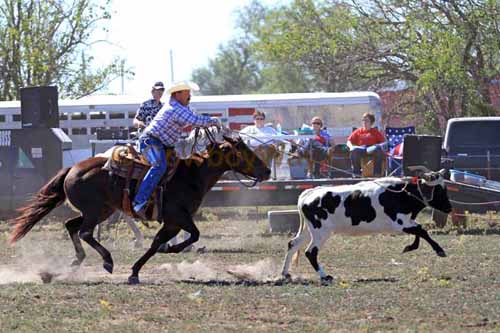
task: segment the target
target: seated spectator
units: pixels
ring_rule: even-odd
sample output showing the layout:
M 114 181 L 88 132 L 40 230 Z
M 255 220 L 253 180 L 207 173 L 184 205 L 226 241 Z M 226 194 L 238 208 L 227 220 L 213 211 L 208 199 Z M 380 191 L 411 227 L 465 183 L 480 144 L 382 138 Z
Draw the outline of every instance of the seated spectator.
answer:
M 325 129 L 323 129 L 323 122 L 321 118 L 316 116 L 311 119 L 311 126 L 316 137 L 309 139 L 302 143 L 295 144 L 298 156 L 306 158 L 310 161 L 311 168 L 311 176 L 314 178 L 321 178 L 321 162 L 327 159 L 330 147 L 334 147 L 333 137 L 332 139 Z
M 261 111 L 255 111 L 253 115 L 254 124 L 246 127 L 239 132 L 243 139 L 268 166 L 270 166 L 272 160 L 276 155 L 277 152 L 275 140 L 265 138 L 259 139 L 259 137 L 269 136 L 273 136 L 278 134 L 274 128 L 270 126 L 265 126 L 265 113 Z
M 374 115 L 370 113 L 365 113 L 362 118 L 363 127 L 357 129 L 348 137 L 347 144 L 351 151 L 351 156 L 352 170 L 355 176 L 361 176 L 361 161 L 363 157 L 368 157 L 372 159 L 374 164 L 374 176 L 382 176 L 382 162 L 385 157 L 383 146 L 386 140 L 383 134 L 375 128 L 373 126 L 375 119 Z

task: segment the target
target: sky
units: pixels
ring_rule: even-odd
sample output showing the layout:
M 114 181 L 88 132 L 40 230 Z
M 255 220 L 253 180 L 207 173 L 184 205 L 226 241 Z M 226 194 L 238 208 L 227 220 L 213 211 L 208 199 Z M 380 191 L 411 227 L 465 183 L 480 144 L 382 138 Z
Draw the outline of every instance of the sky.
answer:
M 219 45 L 228 41 L 238 35 L 238 31 L 235 26 L 237 16 L 235 11 L 249 4 L 251 0 L 183 0 L 179 1 L 167 0 L 113 0 L 111 21 L 107 23 L 108 33 L 96 31 L 96 38 L 108 41 L 94 45 L 92 51 L 96 67 L 103 66 L 114 56 L 120 56 L 126 59 L 127 64 L 135 74 L 134 79 L 124 81 L 124 94 L 139 96 L 149 96 L 151 86 L 156 81 L 162 81 L 167 85 L 171 82 L 170 59 L 170 49 L 173 56 L 174 81 L 190 79 L 192 70 L 207 65 L 209 59 L 215 57 Z M 120 94 L 122 90 L 121 79 L 113 81 L 106 93 Z M 262 2 L 270 4 L 272 0 Z

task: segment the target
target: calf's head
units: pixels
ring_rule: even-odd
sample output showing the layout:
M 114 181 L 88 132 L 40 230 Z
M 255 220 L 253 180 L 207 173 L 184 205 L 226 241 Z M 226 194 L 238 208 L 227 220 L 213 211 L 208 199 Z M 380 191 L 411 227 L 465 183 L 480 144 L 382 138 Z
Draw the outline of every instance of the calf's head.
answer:
M 421 188 L 422 194 L 427 202 L 430 206 L 445 213 L 451 213 L 452 208 L 447 192 L 444 179 L 447 170 L 443 169 L 438 172 L 426 172 L 421 176 L 422 180 L 422 184 Z

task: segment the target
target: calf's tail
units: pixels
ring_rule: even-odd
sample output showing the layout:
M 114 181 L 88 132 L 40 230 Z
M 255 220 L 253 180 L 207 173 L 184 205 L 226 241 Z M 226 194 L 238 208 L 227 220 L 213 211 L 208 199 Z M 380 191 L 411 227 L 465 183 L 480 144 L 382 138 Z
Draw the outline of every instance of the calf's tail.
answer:
M 304 232 L 305 226 L 305 219 L 302 211 L 299 206 L 299 218 L 300 222 L 298 231 L 296 235 L 296 239 L 297 238 Z M 294 254 L 292 258 L 292 264 L 296 267 L 300 266 L 299 265 L 299 257 L 301 252 L 301 248 L 299 248 Z

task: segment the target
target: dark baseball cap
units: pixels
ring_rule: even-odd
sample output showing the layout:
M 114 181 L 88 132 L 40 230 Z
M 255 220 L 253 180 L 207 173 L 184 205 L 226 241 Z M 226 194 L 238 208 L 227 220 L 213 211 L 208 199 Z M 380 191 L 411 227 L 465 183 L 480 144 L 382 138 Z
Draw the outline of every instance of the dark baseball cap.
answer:
M 156 90 L 164 90 L 165 88 L 163 82 L 159 81 L 155 83 L 152 88 Z

